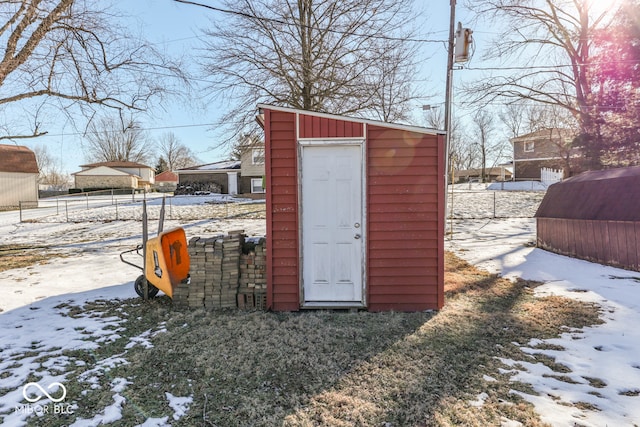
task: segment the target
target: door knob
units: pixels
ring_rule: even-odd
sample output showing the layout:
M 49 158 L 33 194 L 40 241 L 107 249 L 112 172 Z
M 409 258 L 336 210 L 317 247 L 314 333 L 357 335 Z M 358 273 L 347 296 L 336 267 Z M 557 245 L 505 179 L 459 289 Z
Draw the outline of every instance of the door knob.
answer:
M 361 235 L 359 234 L 355 234 L 354 238 L 356 239 L 360 239 L 361 237 Z

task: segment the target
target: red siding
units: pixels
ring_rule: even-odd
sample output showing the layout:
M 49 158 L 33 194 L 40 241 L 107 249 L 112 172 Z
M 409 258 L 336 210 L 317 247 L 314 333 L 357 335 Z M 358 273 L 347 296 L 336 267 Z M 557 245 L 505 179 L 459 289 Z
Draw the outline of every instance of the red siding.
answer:
M 338 138 L 363 137 L 364 133 L 363 128 L 364 124 L 345 120 L 340 120 L 329 118 L 299 114 L 299 121 L 300 125 L 299 132 L 300 138 Z
M 537 246 L 546 250 L 564 255 L 636 271 L 640 271 L 640 221 L 611 221 L 556 218 L 537 218 Z
M 299 310 L 299 270 L 297 194 L 297 165 L 295 115 L 291 113 L 265 110 L 265 149 L 267 154 L 265 160 L 267 194 L 266 195 L 267 229 L 267 307 L 277 311 Z
M 367 276 L 368 308 L 373 311 L 391 310 L 412 311 L 441 308 L 443 304 L 444 276 L 444 236 L 443 181 L 444 171 L 442 167 L 443 142 L 441 137 L 369 125 L 367 129 L 367 170 L 368 254 Z
M 417 311 L 442 308 L 444 300 L 444 136 L 429 135 L 363 123 L 291 112 L 283 112 L 265 109 L 265 129 L 267 208 L 267 280 L 268 307 L 276 311 L 296 310 L 300 308 L 300 286 L 297 160 L 297 135 L 301 138 L 333 138 L 366 137 L 367 254 L 366 287 L 368 309 L 374 311 L 390 310 L 405 311 Z

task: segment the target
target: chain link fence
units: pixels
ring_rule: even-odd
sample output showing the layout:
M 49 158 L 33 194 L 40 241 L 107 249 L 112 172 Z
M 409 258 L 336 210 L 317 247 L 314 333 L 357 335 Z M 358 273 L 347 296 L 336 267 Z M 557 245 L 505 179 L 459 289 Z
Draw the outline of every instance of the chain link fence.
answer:
M 450 187 L 447 199 L 448 211 L 448 219 L 480 219 L 503 218 L 530 218 L 534 216 L 545 194 L 545 191 L 502 191 L 480 190 L 468 190 L 454 189 L 452 192 Z
M 266 219 L 265 200 L 257 200 L 239 199 L 231 196 L 221 195 L 216 197 L 198 196 L 170 196 L 157 193 L 105 194 L 105 192 L 96 192 L 42 199 L 37 202 L 19 203 L 20 222 L 58 223 L 65 222 L 103 222 L 123 220 L 142 221 L 143 199 L 147 201 L 147 213 L 150 220 L 159 218 L 163 197 L 165 200 L 165 219 L 175 220 L 224 219 L 241 217 L 256 219 Z

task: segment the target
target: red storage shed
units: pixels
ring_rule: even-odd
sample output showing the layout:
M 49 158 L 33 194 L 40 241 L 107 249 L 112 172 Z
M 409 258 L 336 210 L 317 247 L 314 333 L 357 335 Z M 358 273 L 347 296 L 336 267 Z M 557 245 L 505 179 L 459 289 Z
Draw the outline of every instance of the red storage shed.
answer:
M 537 225 L 537 247 L 560 254 L 640 272 L 640 166 L 631 167 L 586 172 L 550 186 L 536 213 Z
M 290 311 L 305 308 L 366 308 L 371 311 L 417 311 L 442 308 L 444 301 L 444 220 L 445 203 L 444 132 L 435 130 L 259 104 L 265 135 L 267 234 L 267 307 L 277 311 Z

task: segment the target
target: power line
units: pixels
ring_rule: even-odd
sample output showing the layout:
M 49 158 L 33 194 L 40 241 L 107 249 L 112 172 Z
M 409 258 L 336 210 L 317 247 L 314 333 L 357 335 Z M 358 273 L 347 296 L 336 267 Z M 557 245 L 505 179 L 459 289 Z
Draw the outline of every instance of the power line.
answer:
M 149 127 L 145 127 L 135 128 L 136 130 L 147 131 L 157 130 L 176 129 L 181 128 L 204 127 L 210 127 L 216 125 L 213 123 L 203 123 L 201 124 L 175 125 L 169 126 Z M 85 136 L 86 134 L 92 132 L 63 132 L 65 133 L 53 134 L 46 133 L 40 137 L 51 137 L 74 136 Z M 101 130 L 101 132 L 117 133 L 121 131 L 118 130 Z
M 263 17 L 244 12 L 231 10 L 209 5 L 202 3 L 189 0 L 174 0 L 174 1 L 185 4 L 202 7 L 208 9 L 222 13 L 228 14 L 259 21 L 276 23 L 282 25 L 291 25 L 292 23 L 284 20 L 273 18 Z M 348 35 L 367 38 L 395 41 L 401 41 L 425 43 L 446 43 L 447 40 L 432 39 L 410 38 L 388 36 L 380 35 L 360 34 L 360 33 L 337 30 L 329 28 L 325 28 L 321 30 L 336 34 Z M 299 22 L 295 24 L 308 29 L 313 30 L 318 28 Z

